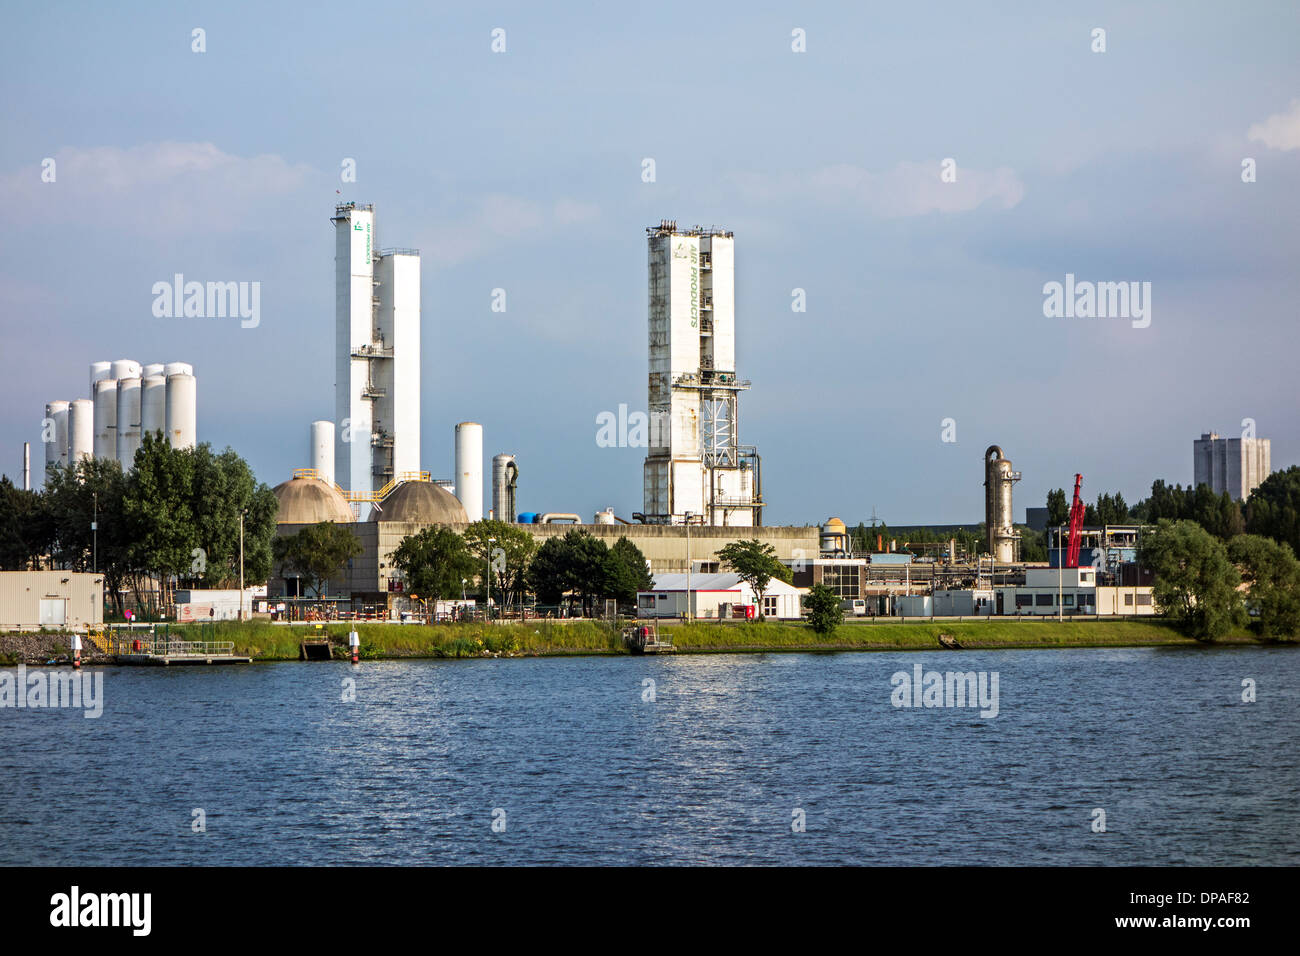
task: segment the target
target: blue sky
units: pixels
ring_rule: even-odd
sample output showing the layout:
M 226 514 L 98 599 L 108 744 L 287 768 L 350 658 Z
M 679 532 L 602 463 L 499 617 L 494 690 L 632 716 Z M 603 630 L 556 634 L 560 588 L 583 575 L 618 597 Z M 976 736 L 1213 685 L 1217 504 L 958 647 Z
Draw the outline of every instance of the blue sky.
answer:
M 880 515 L 893 524 L 982 520 L 982 450 L 996 442 L 1021 471 L 1016 516 L 1082 471 L 1087 497 L 1117 489 L 1136 501 L 1154 478 L 1189 482 L 1192 440 L 1206 429 L 1236 436 L 1248 417 L 1271 442 L 1274 469 L 1300 462 L 1295 368 L 1300 207 L 1300 8 L 1291 3 L 1001 4 L 991 11 L 966 5 L 746 4 L 565 5 L 52 3 L 8 10 L 0 66 L 0 192 L 11 224 L 1 239 L 0 470 L 16 478 L 24 440 L 40 477 L 40 420 L 46 400 L 84 398 L 92 360 L 191 361 L 199 381 L 199 440 L 236 448 L 269 485 L 308 465 L 308 422 L 333 416 L 333 205 L 339 198 L 375 203 L 380 244 L 423 251 L 422 467 L 450 477 L 455 422 L 482 422 L 486 452 L 518 455 L 522 511 L 640 511 L 642 449 L 597 447 L 596 415 L 646 402 L 646 226 L 663 218 L 724 225 L 736 231 L 738 369 L 754 386 L 741 400 L 741 438 L 761 451 L 770 525 Z M 189 279 L 261 282 L 261 321 L 154 318 L 151 285 L 179 271 Z M 1152 282 L 1152 321 L 1044 318 L 1042 286 L 1069 273 L 1086 280 Z M 940 161 L 956 159 L 957 183 L 940 182 Z M 339 181 L 344 158 L 357 160 L 357 183 Z M 492 289 L 507 290 L 507 313 L 490 311 Z M 807 312 L 791 312 L 792 289 L 806 289 Z M 206 53 L 191 52 L 192 28 L 206 30 Z M 1106 53 L 1091 52 L 1093 28 L 1106 29 Z M 940 441 L 943 419 L 956 419 L 956 443 Z M 57 181 L 41 182 L 43 158 L 56 159 Z M 490 51 L 495 27 L 506 30 L 506 53 Z M 791 52 L 793 29 L 806 30 L 806 53 Z M 1257 182 L 1241 182 L 1245 157 L 1256 160 Z M 643 158 L 655 159 L 656 182 L 641 182 Z

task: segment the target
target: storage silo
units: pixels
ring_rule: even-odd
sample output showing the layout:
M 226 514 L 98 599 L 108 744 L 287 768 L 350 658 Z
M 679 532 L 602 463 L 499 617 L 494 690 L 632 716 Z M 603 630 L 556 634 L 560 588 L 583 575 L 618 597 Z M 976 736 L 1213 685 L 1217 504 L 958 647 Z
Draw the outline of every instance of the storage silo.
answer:
M 460 500 L 470 522 L 480 521 L 483 516 L 483 433 L 481 424 L 470 422 L 462 422 L 455 427 L 455 459 L 456 497 Z
M 596 512 L 594 518 L 594 523 L 598 525 L 614 525 L 616 521 L 614 509 L 608 506 L 605 510 Z
M 171 363 L 166 363 L 163 367 L 163 377 L 169 377 L 174 374 L 180 374 L 193 375 L 194 373 L 192 365 L 180 362 L 175 362 Z
M 166 380 L 166 432 L 168 440 L 173 448 L 193 448 L 196 444 L 196 379 L 192 374 L 178 373 L 169 375 Z
M 112 363 L 105 361 L 94 362 L 90 366 L 90 378 L 89 393 L 93 399 L 95 384 L 99 381 L 113 377 L 111 374 Z
M 42 428 L 42 437 L 45 447 L 45 473 L 47 478 L 53 465 L 66 466 L 68 459 L 68 427 L 69 401 L 55 401 L 45 404 L 45 418 L 52 423 L 48 433 L 50 440 L 46 441 L 46 427 Z
M 335 468 L 334 451 L 335 430 L 333 421 L 318 420 L 311 423 L 310 434 L 311 451 L 310 456 L 311 468 L 315 470 L 321 480 L 333 485 Z
M 111 362 L 111 373 L 109 377 L 119 380 L 131 378 L 140 378 L 142 370 L 141 364 L 133 360 L 123 359 Z
M 96 459 L 116 459 L 116 440 L 117 380 L 110 378 L 98 380 L 94 385 L 93 398 L 94 407 L 93 454 Z
M 165 366 L 161 363 L 151 363 L 143 366 L 141 376 L 142 380 L 155 376 L 165 376 Z
M 141 404 L 142 400 L 141 379 L 137 378 L 117 379 L 117 397 L 115 455 L 123 470 L 127 471 L 133 466 L 135 455 L 141 443 Z
M 73 466 L 82 459 L 92 457 L 94 450 L 94 402 L 88 399 L 81 399 L 70 402 L 68 413 L 68 465 Z
M 166 379 L 160 374 L 148 376 L 142 380 L 140 406 L 140 438 L 141 444 L 145 435 L 156 432 L 160 438 L 166 434 Z M 161 366 L 146 366 L 146 369 L 154 367 L 161 368 Z
M 513 454 L 497 454 L 493 459 L 492 496 L 492 510 L 496 519 L 508 523 L 515 523 L 516 493 L 518 470 Z

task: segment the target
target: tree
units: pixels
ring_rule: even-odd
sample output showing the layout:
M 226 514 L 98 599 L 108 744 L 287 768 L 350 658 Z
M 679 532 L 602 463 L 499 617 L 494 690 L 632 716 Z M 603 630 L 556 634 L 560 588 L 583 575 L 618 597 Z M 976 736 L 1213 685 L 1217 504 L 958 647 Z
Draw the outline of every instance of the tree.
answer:
M 40 559 L 52 550 L 54 539 L 53 525 L 46 500 L 40 493 L 17 488 L 7 477 L 0 477 L 0 570 L 25 570 L 36 566 Z
M 1069 516 L 1069 506 L 1064 489 L 1050 490 L 1046 498 L 1047 516 L 1047 525 L 1055 527 L 1067 524 Z
M 1300 554 L 1300 466 L 1292 466 L 1285 470 L 1273 473 L 1254 489 L 1246 504 L 1245 530 L 1251 534 L 1267 536 L 1278 542 L 1288 543 L 1294 553 Z
M 471 524 L 464 533 L 466 546 L 475 559 L 477 572 L 480 576 L 492 569 L 493 585 L 505 599 L 512 594 L 522 598 L 528 566 L 537 549 L 537 544 L 531 533 L 518 525 L 492 519 L 485 519 Z
M 717 557 L 749 585 L 756 596 L 761 613 L 762 599 L 772 577 L 788 582 L 792 579 L 792 571 L 777 559 L 774 546 L 754 539 L 731 542 L 717 551 Z
M 813 585 L 804 602 L 808 615 L 809 626 L 819 635 L 831 634 L 843 622 L 843 609 L 840 597 L 830 588 L 823 584 L 818 583 Z
M 1146 531 L 1141 540 L 1138 561 L 1154 573 L 1153 595 L 1164 614 L 1176 622 L 1188 635 L 1200 640 L 1212 640 L 1226 633 L 1243 619 L 1241 596 L 1237 590 L 1242 578 L 1230 561 L 1223 544 L 1195 522 L 1161 519 L 1156 528 Z
M 1238 535 L 1228 545 L 1228 557 L 1241 569 L 1242 577 L 1249 587 L 1249 602 L 1255 614 L 1252 626 L 1261 637 L 1275 640 L 1293 638 L 1300 632 L 1300 566 L 1290 545 L 1255 535 Z
M 536 595 L 539 603 L 550 605 L 558 605 L 571 587 L 570 566 L 568 551 L 563 538 L 547 538 L 540 547 L 530 563 L 526 578 L 528 586 Z
M 460 592 L 462 581 L 474 574 L 476 563 L 462 536 L 446 527 L 430 526 L 413 535 L 405 537 L 391 555 L 391 563 L 403 576 L 408 596 L 427 602 L 444 600 Z
M 616 599 L 623 604 L 636 604 L 637 592 L 651 590 L 653 586 L 653 579 L 648 569 L 644 555 L 638 547 L 626 537 L 620 537 L 616 543 L 608 550 L 606 580 L 608 592 L 606 596 Z
M 47 474 L 44 493 L 53 533 L 53 551 L 56 562 L 74 571 L 98 571 L 104 574 L 104 593 L 120 616 L 123 612 L 122 589 L 127 579 L 137 568 L 139 551 L 136 530 L 124 510 L 127 484 L 119 464 L 111 459 L 84 458 L 67 467 L 56 467 Z
M 273 544 L 273 558 L 282 577 L 288 569 L 295 571 L 308 585 L 319 599 L 328 580 L 342 570 L 348 560 L 361 554 L 363 550 L 361 543 L 349 528 L 343 525 L 326 521 L 304 527 L 296 533 L 276 538 Z

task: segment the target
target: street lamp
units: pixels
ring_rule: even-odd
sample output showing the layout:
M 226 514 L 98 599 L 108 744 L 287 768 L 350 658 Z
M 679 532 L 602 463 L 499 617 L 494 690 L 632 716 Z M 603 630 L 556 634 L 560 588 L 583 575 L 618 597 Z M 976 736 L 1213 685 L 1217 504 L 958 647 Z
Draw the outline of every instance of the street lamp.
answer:
M 693 515 L 692 511 L 686 511 L 685 516 L 687 549 L 688 567 L 687 565 L 686 594 L 687 599 L 686 612 L 686 617 L 688 621 L 693 619 L 691 601 L 691 571 L 692 567 L 690 537 L 690 526 Z
M 244 566 L 244 519 L 247 513 L 247 509 L 241 509 L 239 517 L 240 579 L 240 596 L 239 621 L 244 621 L 244 595 L 245 591 Z
M 488 537 L 487 560 L 487 566 L 485 575 L 486 589 L 486 607 L 487 619 L 490 623 L 491 617 L 490 592 L 491 559 L 492 557 L 492 550 L 491 545 L 497 540 L 493 537 Z

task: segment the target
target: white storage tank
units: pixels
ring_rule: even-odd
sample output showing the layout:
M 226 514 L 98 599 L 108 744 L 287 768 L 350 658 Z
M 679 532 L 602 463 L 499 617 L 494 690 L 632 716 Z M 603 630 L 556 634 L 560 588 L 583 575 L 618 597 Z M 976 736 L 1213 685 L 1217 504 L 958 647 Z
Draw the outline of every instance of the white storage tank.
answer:
M 470 523 L 483 519 L 483 434 L 481 424 L 464 421 L 455 427 L 455 465 L 456 497 L 460 500 Z
M 51 440 L 45 442 L 46 428 L 42 428 L 42 436 L 45 446 L 45 467 L 47 478 L 53 465 L 66 466 L 68 459 L 68 427 L 69 401 L 56 401 L 45 404 L 45 418 L 52 422 L 52 430 L 49 434 Z
M 154 433 L 163 436 L 166 432 L 166 380 L 162 374 L 148 376 L 142 380 L 140 406 L 140 440 L 142 444 L 144 435 Z
M 187 363 L 173 362 L 164 365 L 162 374 L 166 377 L 176 374 L 194 375 L 193 366 Z
M 95 384 L 99 381 L 113 377 L 111 374 L 112 363 L 107 361 L 94 362 L 90 366 L 90 376 L 89 393 L 93 401 Z
M 94 402 L 89 399 L 79 399 L 70 403 L 68 414 L 68 464 L 73 466 L 82 459 L 92 457 L 94 450 Z
M 189 374 L 179 373 L 169 375 L 166 380 L 166 432 L 168 440 L 173 448 L 192 448 L 196 446 L 196 378 Z
M 142 366 L 134 360 L 122 359 L 111 362 L 111 372 L 109 377 L 119 380 L 141 377 Z
M 515 506 L 516 486 L 518 470 L 513 455 L 503 453 L 494 456 L 492 475 L 492 511 L 496 520 L 511 523 L 515 522 Z
M 600 511 L 595 514 L 595 523 L 599 525 L 611 525 L 615 524 L 615 513 L 613 508 L 608 507 L 604 511 Z
M 116 442 L 117 380 L 106 378 L 95 382 L 93 395 L 94 409 L 93 454 L 96 459 L 116 459 Z
M 321 479 L 329 484 L 334 485 L 334 450 L 335 432 L 334 423 L 330 421 L 320 420 L 311 423 L 310 433 L 311 453 L 311 468 L 315 470 Z
M 165 376 L 165 366 L 161 363 L 144 364 L 141 374 L 142 380 L 155 376 Z
M 141 382 L 139 378 L 118 379 L 117 394 L 116 430 L 115 455 L 124 471 L 129 471 L 134 462 L 135 454 L 141 443 L 141 403 L 142 397 Z

